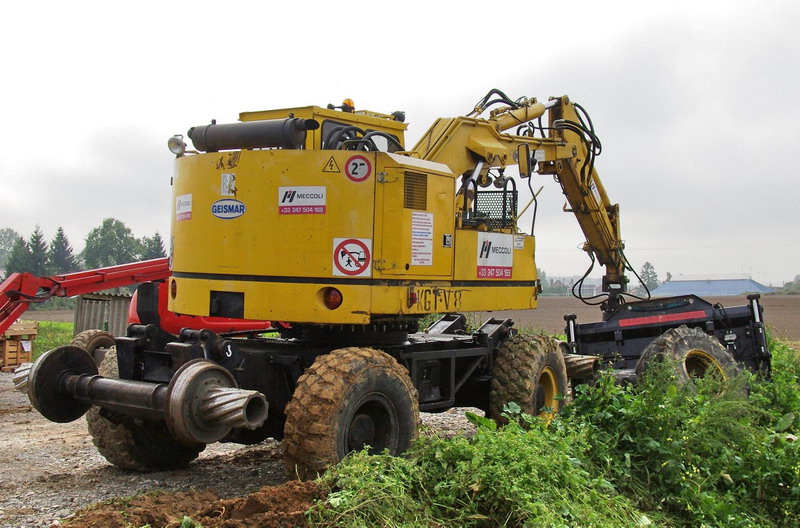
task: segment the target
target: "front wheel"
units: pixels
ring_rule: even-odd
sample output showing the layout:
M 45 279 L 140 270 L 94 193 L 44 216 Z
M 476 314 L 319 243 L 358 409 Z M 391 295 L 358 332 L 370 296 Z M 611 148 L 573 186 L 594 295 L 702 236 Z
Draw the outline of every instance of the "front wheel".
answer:
M 371 454 L 386 452 L 394 456 L 407 450 L 416 437 L 419 414 L 417 395 L 406 370 L 392 357 L 381 351 L 365 348 L 345 348 L 318 357 L 299 379 L 296 390 L 286 408 L 286 422 L 284 432 L 284 460 L 289 471 L 303 478 L 312 478 L 339 461 L 352 451 L 361 450 L 368 446 Z
M 549 419 L 563 408 L 565 396 L 568 390 L 568 381 L 565 363 L 557 341 L 549 337 L 541 335 L 526 336 L 516 335 L 504 341 L 497 352 L 494 364 L 490 396 L 490 417 L 498 422 L 502 422 L 503 407 L 510 402 L 518 403 L 524 413 Z

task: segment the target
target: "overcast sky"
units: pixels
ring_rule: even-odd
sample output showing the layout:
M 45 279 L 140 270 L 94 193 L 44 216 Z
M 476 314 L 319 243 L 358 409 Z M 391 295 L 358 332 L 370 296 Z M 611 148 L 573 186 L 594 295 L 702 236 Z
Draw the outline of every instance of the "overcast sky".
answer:
M 648 260 L 660 275 L 749 273 L 757 280 L 778 285 L 800 273 L 800 175 L 797 168 L 796 127 L 800 117 L 800 4 L 791 1 L 641 2 L 398 2 L 13 2 L 3 6 L 0 153 L 0 227 L 11 227 L 27 238 L 38 222 L 49 241 L 60 224 L 78 251 L 89 231 L 109 216 L 122 220 L 139 237 L 159 231 L 168 240 L 173 156 L 165 148 L 168 137 L 215 118 L 220 122 L 235 122 L 240 111 L 336 103 L 349 96 L 359 107 L 387 113 L 404 109 L 410 125 L 406 144 L 412 145 L 436 117 L 466 114 L 491 87 L 502 88 L 510 97 L 568 95 L 588 109 L 605 150 L 595 163 L 612 201 L 619 202 L 628 257 L 638 270 Z M 534 186 L 544 185 L 537 229 L 537 263 L 550 275 L 581 274 L 589 260 L 577 247 L 584 239 L 573 217 L 561 211 L 564 199 L 553 179 L 539 177 Z

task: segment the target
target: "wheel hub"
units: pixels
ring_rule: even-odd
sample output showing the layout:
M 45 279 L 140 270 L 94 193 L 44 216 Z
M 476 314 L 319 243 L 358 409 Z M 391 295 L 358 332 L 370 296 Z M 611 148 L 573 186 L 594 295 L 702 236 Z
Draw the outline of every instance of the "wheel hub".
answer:
M 710 355 L 704 351 L 695 349 L 687 352 L 684 362 L 687 373 L 692 377 L 697 378 L 703 378 L 709 375 L 717 375 L 725 377 L 723 370 L 717 361 Z
M 348 423 L 346 433 L 346 452 L 362 449 L 366 446 L 370 446 L 370 454 L 377 454 L 386 449 L 393 453 L 397 447 L 397 432 L 399 428 L 397 412 L 392 403 L 383 393 L 370 393 L 361 398 L 356 406 L 352 417 Z
M 372 418 L 365 414 L 359 414 L 352 421 L 348 437 L 349 447 L 354 450 L 360 450 L 366 445 L 373 445 L 376 431 L 375 423 Z

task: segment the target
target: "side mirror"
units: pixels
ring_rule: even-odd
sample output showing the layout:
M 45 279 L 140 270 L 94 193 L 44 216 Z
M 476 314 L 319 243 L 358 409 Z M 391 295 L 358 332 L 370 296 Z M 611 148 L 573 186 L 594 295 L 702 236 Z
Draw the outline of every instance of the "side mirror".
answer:
M 518 146 L 516 154 L 519 170 L 520 178 L 530 178 L 532 173 L 531 154 L 529 144 L 523 144 Z

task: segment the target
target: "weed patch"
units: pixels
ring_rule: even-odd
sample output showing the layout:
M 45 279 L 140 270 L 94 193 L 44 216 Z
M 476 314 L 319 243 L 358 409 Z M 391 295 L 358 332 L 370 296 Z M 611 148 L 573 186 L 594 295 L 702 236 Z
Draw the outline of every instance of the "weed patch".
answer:
M 311 524 L 315 526 L 536 526 L 559 527 L 600 526 L 633 526 L 650 522 L 631 502 L 616 491 L 612 484 L 585 464 L 590 448 L 585 435 L 576 434 L 556 421 L 549 427 L 537 418 L 512 416 L 510 424 L 497 430 L 492 421 L 477 419 L 478 431 L 472 439 L 422 439 L 414 446 L 407 457 L 369 456 L 364 452 L 354 453 L 324 477 L 323 482 L 331 490 L 326 501 L 310 511 Z
M 775 359 L 772 381 L 759 381 L 749 372 L 727 381 L 710 378 L 698 380 L 692 385 L 680 385 L 673 375 L 674 369 L 668 364 L 658 365 L 636 386 L 616 386 L 609 377 L 604 377 L 597 386 L 584 390 L 566 411 L 563 419 L 586 435 L 592 447 L 591 460 L 623 494 L 634 499 L 642 510 L 666 512 L 678 524 L 696 526 L 800 526 L 800 452 L 789 429 L 796 427 L 795 418 L 800 409 L 796 392 L 800 378 L 800 360 L 791 349 L 776 346 L 772 348 Z
M 41 321 L 39 324 L 39 332 L 34 342 L 33 349 L 33 360 L 37 358 L 43 353 L 53 348 L 71 343 L 73 336 L 73 323 Z
M 773 375 L 771 381 L 761 381 L 749 373 L 727 380 L 710 377 L 682 386 L 667 363 L 652 368 L 638 386 L 619 386 L 607 375 L 592 387 L 584 387 L 562 416 L 547 425 L 534 417 L 510 413 L 511 423 L 499 429 L 489 420 L 472 416 L 479 429 L 472 439 L 421 438 L 405 457 L 373 456 L 354 452 L 319 481 L 329 491 L 327 498 L 308 512 L 311 527 L 421 526 L 675 526 L 776 527 L 800 525 L 800 443 L 793 441 L 800 428 L 800 357 L 791 347 L 773 342 Z

